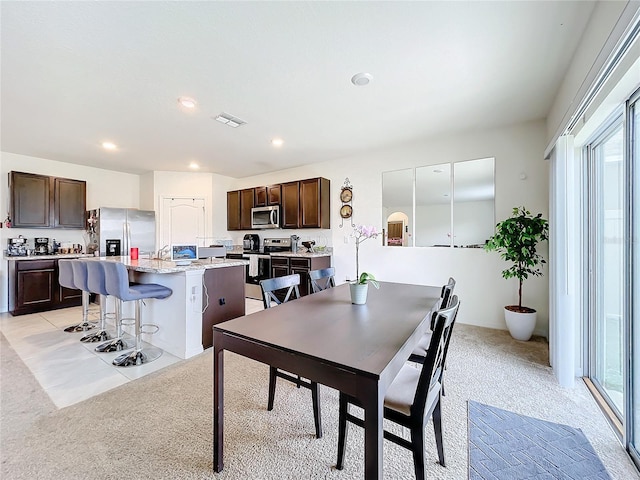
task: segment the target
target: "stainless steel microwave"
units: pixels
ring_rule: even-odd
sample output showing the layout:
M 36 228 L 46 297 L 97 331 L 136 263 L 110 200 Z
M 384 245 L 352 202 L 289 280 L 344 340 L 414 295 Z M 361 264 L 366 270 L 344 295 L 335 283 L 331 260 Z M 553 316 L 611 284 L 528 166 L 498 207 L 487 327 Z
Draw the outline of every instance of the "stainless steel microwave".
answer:
M 251 221 L 252 229 L 265 229 L 280 228 L 280 206 L 268 206 L 266 207 L 254 207 L 251 211 Z

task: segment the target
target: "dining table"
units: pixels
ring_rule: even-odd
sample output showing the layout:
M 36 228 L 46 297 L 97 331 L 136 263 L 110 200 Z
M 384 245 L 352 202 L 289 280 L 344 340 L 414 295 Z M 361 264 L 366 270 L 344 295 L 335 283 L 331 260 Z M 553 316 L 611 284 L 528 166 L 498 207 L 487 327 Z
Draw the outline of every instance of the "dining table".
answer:
M 222 472 L 224 465 L 224 352 L 229 351 L 317 382 L 350 395 L 360 402 L 364 411 L 364 471 L 366 479 L 383 479 L 383 413 L 385 393 L 421 337 L 430 327 L 430 315 L 438 305 L 441 287 L 385 282 L 380 282 L 379 290 L 369 285 L 367 302 L 362 305 L 351 304 L 350 284 L 344 284 L 248 315 L 217 324 L 213 328 L 213 459 L 215 472 Z

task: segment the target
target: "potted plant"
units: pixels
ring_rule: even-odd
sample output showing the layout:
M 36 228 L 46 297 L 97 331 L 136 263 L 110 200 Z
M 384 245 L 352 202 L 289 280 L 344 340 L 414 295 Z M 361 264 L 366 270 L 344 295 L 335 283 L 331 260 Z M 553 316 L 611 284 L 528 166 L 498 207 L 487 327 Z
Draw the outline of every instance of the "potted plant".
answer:
M 361 243 L 370 238 L 376 238 L 379 234 L 373 226 L 368 227 L 368 226 L 359 225 L 354 228 L 352 235 L 355 239 L 356 251 L 356 280 L 350 283 L 350 288 L 352 303 L 355 304 L 365 304 L 368 290 L 368 285 L 372 284 L 375 288 L 379 288 L 379 284 L 373 274 L 365 272 L 360 273 L 359 268 L 359 248 Z
M 486 251 L 498 251 L 503 259 L 513 264 L 502 272 L 504 279 L 517 278 L 519 282 L 518 297 L 518 305 L 511 305 L 505 306 L 505 320 L 510 333 L 515 339 L 526 341 L 530 339 L 536 324 L 536 310 L 522 305 L 522 291 L 523 281 L 531 275 L 536 276 L 542 276 L 542 265 L 546 262 L 542 256 L 537 253 L 537 246 L 539 242 L 548 240 L 548 222 L 540 213 L 534 216 L 524 207 L 515 207 L 510 218 L 498 223 L 496 227 L 496 232 L 487 242 L 484 247 Z

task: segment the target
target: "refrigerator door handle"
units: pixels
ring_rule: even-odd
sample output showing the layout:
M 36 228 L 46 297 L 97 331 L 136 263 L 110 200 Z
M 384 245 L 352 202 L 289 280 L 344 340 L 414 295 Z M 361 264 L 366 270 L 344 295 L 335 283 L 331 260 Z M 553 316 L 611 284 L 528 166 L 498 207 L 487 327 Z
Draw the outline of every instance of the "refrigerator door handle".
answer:
M 124 256 L 128 256 L 129 254 L 130 242 L 130 226 L 128 222 L 124 222 L 123 227 L 123 244 L 124 242 L 122 255 Z

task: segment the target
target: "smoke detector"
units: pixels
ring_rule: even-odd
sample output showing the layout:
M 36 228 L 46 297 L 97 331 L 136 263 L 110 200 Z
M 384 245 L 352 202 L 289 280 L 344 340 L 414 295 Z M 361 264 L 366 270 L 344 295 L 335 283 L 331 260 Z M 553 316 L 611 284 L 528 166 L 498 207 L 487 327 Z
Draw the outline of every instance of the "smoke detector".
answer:
M 356 86 L 365 86 L 369 84 L 372 80 L 373 78 L 371 74 L 362 72 L 354 75 L 351 79 L 352 84 Z

